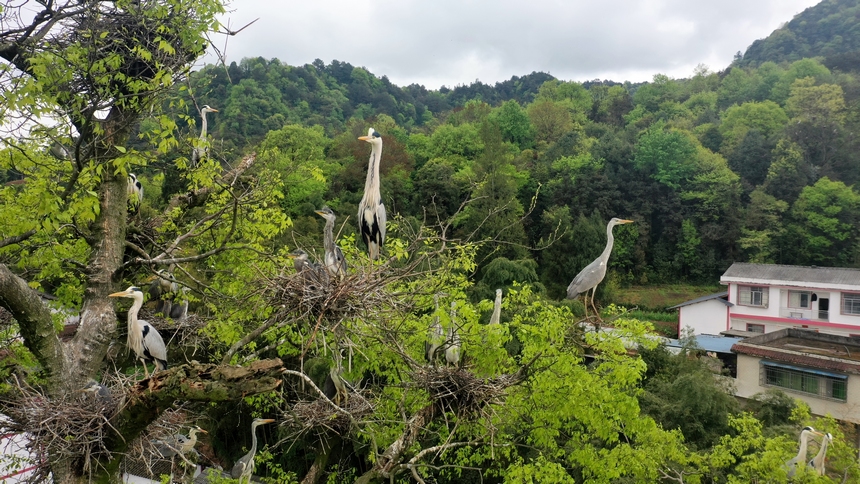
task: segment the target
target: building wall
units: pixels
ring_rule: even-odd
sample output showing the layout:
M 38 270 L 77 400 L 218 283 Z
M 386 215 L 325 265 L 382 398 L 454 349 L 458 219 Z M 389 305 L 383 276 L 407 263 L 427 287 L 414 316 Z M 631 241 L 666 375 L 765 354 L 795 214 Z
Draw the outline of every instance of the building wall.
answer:
M 841 314 L 841 291 L 809 288 L 772 286 L 768 287 L 768 308 L 739 305 L 738 284 L 732 283 L 729 290 L 730 301 L 736 305 L 729 309 L 731 315 L 730 328 L 737 330 L 748 330 L 747 323 L 765 325 L 765 333 L 787 328 L 805 328 L 833 334 L 848 336 L 860 334 L 860 316 Z M 806 291 L 816 295 L 816 300 L 811 302 L 811 309 L 788 307 L 789 291 Z M 829 299 L 828 314 L 820 313 L 820 302 L 823 297 Z M 742 285 L 758 285 L 754 283 Z
M 723 302 L 716 300 L 709 300 L 679 308 L 680 316 L 680 328 L 682 331 L 688 326 L 694 328 L 694 334 L 708 334 L 717 335 L 726 330 L 726 323 L 728 307 Z
M 809 405 L 812 413 L 820 416 L 829 415 L 840 420 L 856 423 L 860 423 L 860 375 L 849 374 L 847 385 L 847 398 L 846 402 L 824 399 L 801 393 L 789 391 L 784 388 L 760 385 L 761 365 L 761 358 L 745 355 L 737 354 L 737 362 L 736 397 L 748 398 L 757 393 L 765 392 L 768 388 L 777 388 L 794 398 L 804 401 Z

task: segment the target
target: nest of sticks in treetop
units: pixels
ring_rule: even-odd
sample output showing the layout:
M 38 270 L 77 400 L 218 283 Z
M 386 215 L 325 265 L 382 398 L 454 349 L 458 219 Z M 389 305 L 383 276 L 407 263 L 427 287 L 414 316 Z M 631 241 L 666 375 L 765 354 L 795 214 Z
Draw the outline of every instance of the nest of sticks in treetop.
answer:
M 299 401 L 288 410 L 284 412 L 283 418 L 285 427 L 294 429 L 298 433 L 313 433 L 317 435 L 324 435 L 333 433 L 345 436 L 351 428 L 353 423 L 365 415 L 372 413 L 374 409 L 369 401 L 359 392 L 350 391 L 348 402 L 341 402 L 340 408 L 349 413 L 346 414 L 340 411 L 329 402 L 322 398 L 312 401 Z
M 415 385 L 427 391 L 431 400 L 440 412 L 452 412 L 460 416 L 481 415 L 488 404 L 500 402 L 505 393 L 505 389 L 513 383 L 508 375 L 485 379 L 478 378 L 474 373 L 465 368 L 456 368 L 423 366 L 416 369 L 412 374 Z
M 110 453 L 102 444 L 107 434 L 115 432 L 108 421 L 116 411 L 122 400 L 122 384 L 113 382 L 109 388 L 111 396 L 107 399 L 91 392 L 73 390 L 51 397 L 45 395 L 35 388 L 23 383 L 19 383 L 16 378 L 14 397 L 0 399 L 0 412 L 9 417 L 0 421 L 0 434 L 15 433 L 27 434 L 32 462 L 47 462 L 47 456 L 68 458 L 79 471 L 85 475 L 98 470 L 92 467 L 103 457 L 109 458 Z M 32 482 L 50 482 L 49 469 L 40 465 L 34 472 Z
M 393 296 L 384 289 L 386 285 L 400 278 L 396 275 L 386 274 L 382 269 L 370 272 L 359 272 L 348 275 L 341 280 L 332 276 L 326 281 L 315 277 L 309 278 L 305 272 L 278 276 L 269 282 L 271 305 L 279 306 L 292 313 L 305 314 L 318 322 L 337 323 L 344 320 L 369 314 L 376 318 L 385 317 L 386 312 L 393 311 L 403 305 L 403 301 Z

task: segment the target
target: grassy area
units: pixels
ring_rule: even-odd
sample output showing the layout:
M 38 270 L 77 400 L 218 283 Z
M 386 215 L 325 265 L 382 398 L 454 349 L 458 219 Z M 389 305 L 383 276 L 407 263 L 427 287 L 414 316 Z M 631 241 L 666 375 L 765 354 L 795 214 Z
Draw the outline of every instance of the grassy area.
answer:
M 643 311 L 665 312 L 667 308 L 701 296 L 711 294 L 725 290 L 725 286 L 698 286 L 677 284 L 671 285 L 636 286 L 626 288 L 619 288 L 615 293 L 615 303 L 631 309 L 636 308 Z

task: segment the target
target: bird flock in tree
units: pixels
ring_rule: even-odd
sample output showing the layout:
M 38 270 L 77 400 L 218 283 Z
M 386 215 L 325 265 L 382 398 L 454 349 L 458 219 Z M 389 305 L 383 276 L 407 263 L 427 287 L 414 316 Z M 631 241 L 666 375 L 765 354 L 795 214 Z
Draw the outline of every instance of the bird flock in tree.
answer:
M 358 208 L 358 229 L 371 261 L 379 260 L 385 240 L 387 215 L 380 191 L 380 169 L 383 139 L 377 131 L 370 127 L 367 135 L 357 138 L 371 145 L 364 192 Z M 336 214 L 326 206 L 314 212 L 325 219 L 323 243 L 324 257 L 322 264 L 310 260 L 308 253 L 301 249 L 294 250 L 289 255 L 308 295 L 319 294 L 320 288 L 347 278 L 349 267 L 343 251 L 337 243 L 334 233 Z M 167 369 L 167 349 L 161 336 L 147 321 L 138 319 L 138 313 L 144 302 L 144 294 L 138 287 L 133 286 L 109 296 L 130 298 L 134 301 L 128 312 L 128 346 L 144 364 L 145 377 L 149 377 L 147 363 L 155 363 L 154 373 Z M 434 294 L 434 316 L 428 329 L 423 355 L 430 366 L 435 367 L 444 354 L 445 367 L 458 368 L 462 363 L 462 342 L 458 331 L 457 301 L 451 301 L 446 330 L 441 321 L 439 310 L 439 298 L 445 294 Z M 614 243 L 613 228 L 617 225 L 633 223 L 631 219 L 611 218 L 606 227 L 607 243 L 602 253 L 574 277 L 567 288 L 567 299 L 575 299 L 584 294 L 585 321 L 589 321 L 588 310 L 590 304 L 595 319 L 600 320 L 600 314 L 594 302 L 596 288 L 604 279 Z M 185 319 L 188 309 L 187 288 L 178 284 L 169 270 L 158 270 L 148 290 L 150 298 L 157 301 L 155 312 L 176 320 Z M 798 454 L 783 465 L 789 476 L 794 476 L 799 462 L 806 462 L 808 441 L 812 436 L 821 438 L 818 454 L 806 465 L 820 476 L 824 474 L 825 456 L 832 437 L 806 426 L 800 434 Z M 349 385 L 343 375 L 343 348 L 333 347 L 332 363 L 325 385 L 325 393 L 337 406 L 349 403 Z M 207 432 L 196 426 L 191 428 L 188 435 L 177 434 L 166 440 L 154 442 L 164 458 L 190 453 L 197 441 L 197 432 Z M 258 418 L 251 423 L 252 443 L 250 451 L 236 462 L 230 475 L 241 482 L 250 482 L 257 448 L 256 428 L 275 420 Z M 192 151 L 191 166 L 198 166 L 208 155 L 207 125 L 206 114 L 219 111 L 207 105 L 200 110 L 202 121 L 201 133 Z M 137 213 L 143 200 L 143 185 L 134 174 L 128 174 L 128 205 L 130 213 Z M 500 325 L 503 290 L 497 288 L 489 325 Z M 84 390 L 98 396 L 99 400 L 110 400 L 110 391 L 93 380 Z

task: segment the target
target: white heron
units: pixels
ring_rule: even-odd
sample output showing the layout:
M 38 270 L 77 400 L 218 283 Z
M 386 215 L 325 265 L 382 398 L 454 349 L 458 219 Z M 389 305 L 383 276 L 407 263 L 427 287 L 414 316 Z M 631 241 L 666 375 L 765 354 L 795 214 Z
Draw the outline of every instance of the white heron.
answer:
M 820 432 L 815 431 L 814 427 L 808 426 L 802 429 L 799 438 L 799 449 L 798 454 L 783 465 L 787 470 L 788 477 L 792 477 L 795 475 L 798 463 L 802 463 L 806 462 L 807 456 L 808 440 L 811 435 L 822 436 Z
M 496 289 L 496 295 L 494 303 L 494 307 L 489 323 L 491 325 L 496 325 L 500 323 L 500 319 L 502 299 L 502 289 Z
M 439 303 L 438 305 L 439 294 L 434 294 L 434 317 L 428 332 L 428 339 L 425 343 L 424 352 L 426 360 L 433 366 L 435 366 L 437 353 L 438 349 L 445 343 L 445 333 L 440 322 L 440 319 L 438 315 Z
M 201 119 L 201 131 L 197 145 L 193 149 L 191 159 L 192 166 L 197 166 L 200 160 L 208 155 L 207 126 L 208 128 L 206 114 L 210 112 L 218 112 L 218 110 L 207 105 L 205 105 L 200 109 Z
M 193 426 L 189 431 L 188 436 L 181 434 L 175 434 L 166 439 L 154 441 L 158 453 L 164 458 L 170 458 L 178 454 L 183 455 L 187 454 L 192 451 L 197 442 L 197 433 L 208 433 L 207 431 L 197 426 Z
M 336 216 L 329 207 L 325 207 L 320 210 L 314 211 L 326 220 L 324 232 L 325 266 L 331 276 L 341 279 L 346 276 L 348 267 L 342 250 L 336 243 L 334 239 L 334 228 Z
M 587 291 L 592 289 L 591 305 L 597 315 L 598 313 L 594 303 L 594 295 L 597 286 L 605 277 L 608 261 L 610 255 L 614 244 L 614 238 L 612 230 L 616 225 L 633 223 L 633 220 L 629 220 L 617 218 L 612 218 L 607 225 L 607 243 L 605 248 L 601 255 L 577 274 L 567 288 L 567 299 L 574 299 L 580 294 L 585 293 L 584 302 L 586 319 L 587 318 L 588 296 Z
M 448 365 L 458 366 L 461 358 L 461 341 L 456 329 L 456 302 L 451 302 L 451 318 L 448 334 L 448 345 L 445 351 L 445 357 Z
M 128 345 L 138 358 L 143 361 L 146 378 L 149 378 L 147 363 L 154 362 L 155 366 L 154 372 L 166 369 L 168 365 L 167 358 L 166 346 L 161 336 L 155 328 L 150 325 L 147 321 L 138 319 L 138 313 L 143 304 L 144 295 L 140 288 L 132 286 L 124 291 L 110 294 L 109 297 L 121 297 L 132 298 L 134 302 L 128 312 L 128 336 L 127 341 Z
M 807 464 L 815 471 L 817 475 L 821 476 L 825 475 L 825 460 L 828 447 L 833 438 L 830 433 L 827 433 L 822 436 L 822 440 L 818 452 L 814 458 Z
M 257 443 L 256 430 L 258 426 L 274 422 L 274 419 L 265 419 L 257 418 L 251 423 L 252 441 L 252 446 L 248 453 L 236 461 L 231 471 L 231 475 L 233 479 L 238 479 L 241 484 L 243 481 L 249 484 L 255 468 L 254 459 L 257 448 Z
M 382 139 L 379 133 L 370 127 L 368 135 L 357 138 L 372 144 L 364 193 L 358 207 L 358 219 L 361 236 L 368 248 L 370 259 L 374 260 L 378 259 L 381 247 L 384 243 L 386 232 L 386 222 L 387 218 L 386 211 L 381 198 L 380 190 L 379 169 L 381 161 L 382 145 Z

